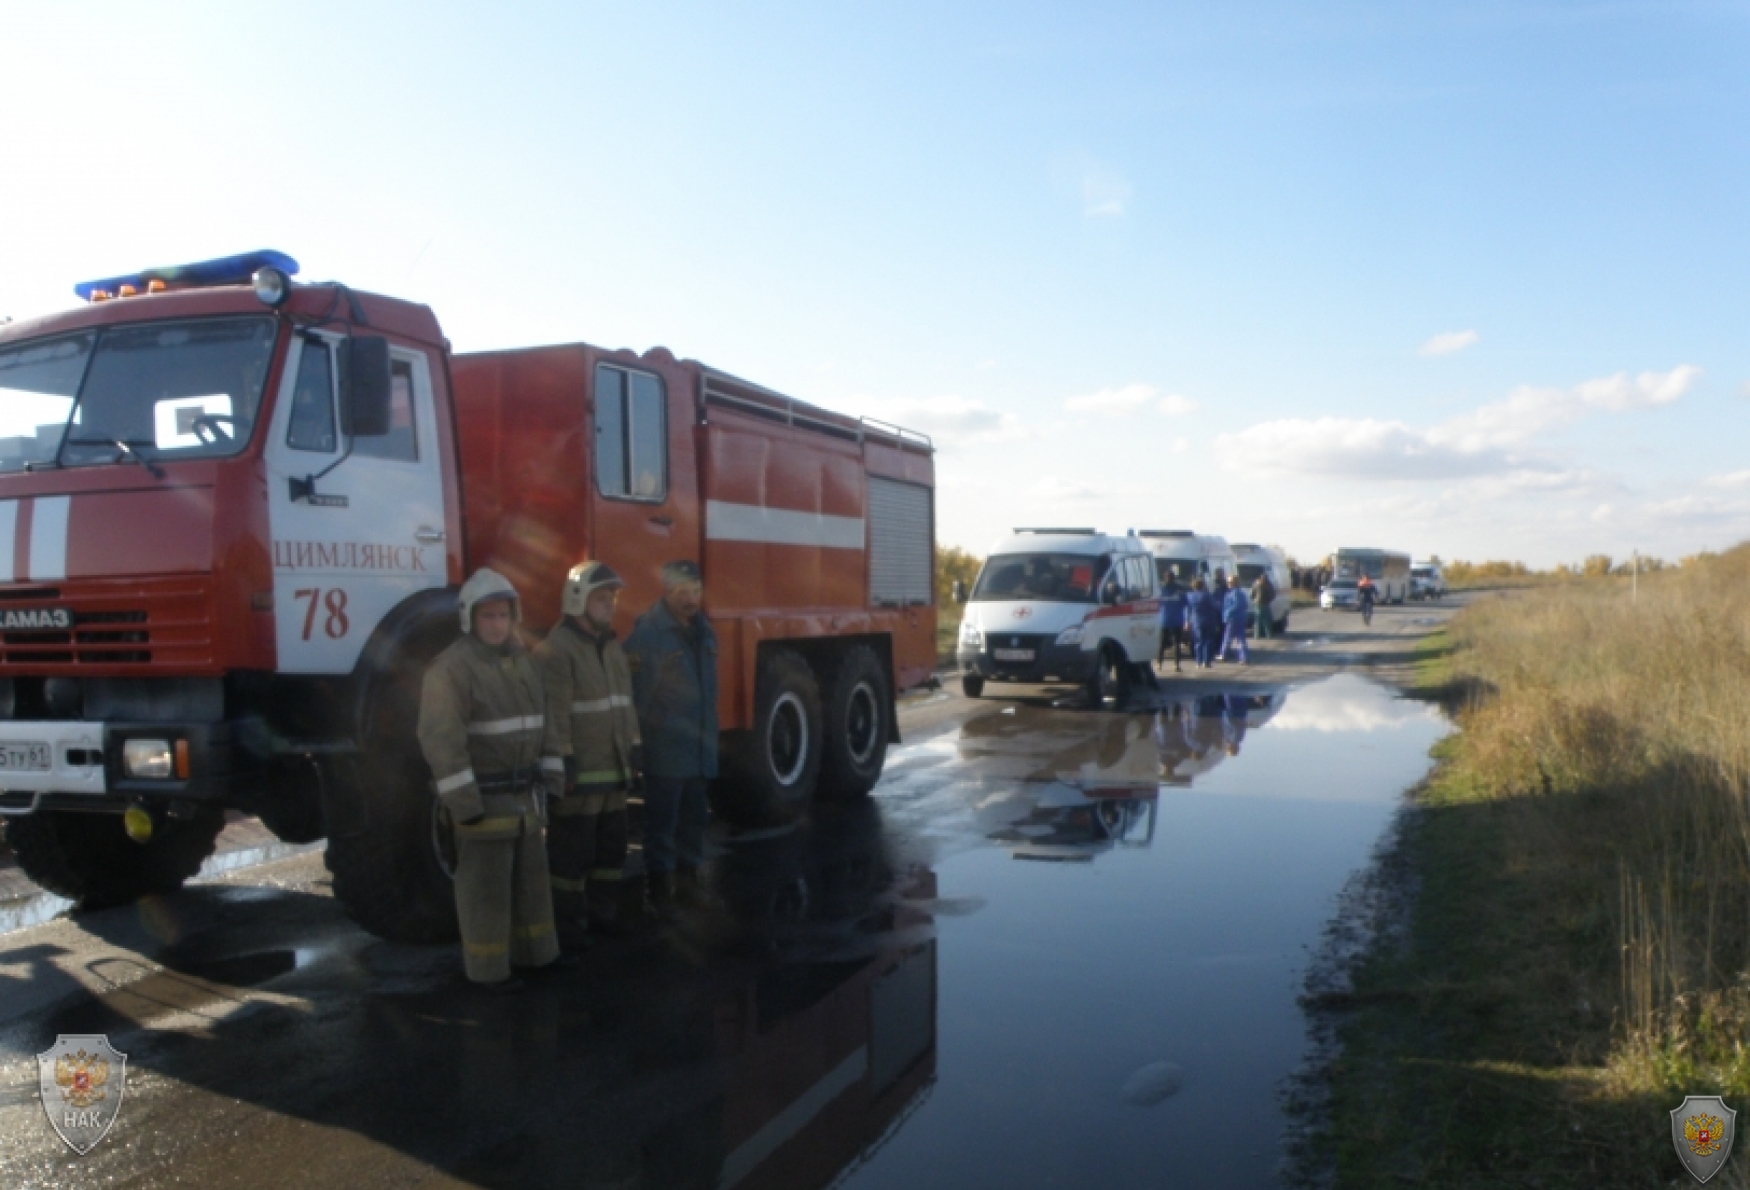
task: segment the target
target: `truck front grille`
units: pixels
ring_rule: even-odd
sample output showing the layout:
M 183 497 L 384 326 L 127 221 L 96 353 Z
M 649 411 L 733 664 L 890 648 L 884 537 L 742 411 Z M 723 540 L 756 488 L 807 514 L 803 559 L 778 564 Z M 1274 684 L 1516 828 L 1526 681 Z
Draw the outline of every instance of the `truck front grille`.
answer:
M 69 632 L 0 631 L 0 663 L 6 666 L 51 667 L 135 666 L 152 664 L 195 665 L 210 663 L 213 645 L 207 585 L 203 579 L 189 579 L 149 584 L 144 591 L 139 584 L 80 590 L 64 588 L 43 601 L 73 609 L 73 629 Z M 28 593 L 38 599 L 47 593 L 39 590 Z

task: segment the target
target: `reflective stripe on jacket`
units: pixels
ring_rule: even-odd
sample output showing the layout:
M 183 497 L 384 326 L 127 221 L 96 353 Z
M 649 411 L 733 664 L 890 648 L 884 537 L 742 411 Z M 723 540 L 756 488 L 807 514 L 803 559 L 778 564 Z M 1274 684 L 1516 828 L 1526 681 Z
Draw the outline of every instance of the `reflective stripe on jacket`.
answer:
M 493 649 L 469 633 L 452 644 L 435 659 L 424 678 L 418 728 L 420 748 L 431 770 L 438 796 L 459 823 L 486 812 L 477 778 L 534 770 L 538 766 L 545 729 L 543 693 L 539 676 L 527 652 L 515 643 L 503 650 Z
M 568 618 L 555 628 L 536 652 L 549 712 L 546 723 L 544 753 L 547 758 L 574 758 L 573 788 L 580 793 L 607 792 L 627 787 L 632 775 L 632 751 L 640 742 L 639 724 L 633 703 L 632 678 L 625 653 L 611 632 L 597 637 Z
M 660 601 L 640 618 L 624 646 L 632 671 L 635 705 L 642 737 L 645 769 L 650 776 L 681 778 L 714 778 L 718 773 L 717 637 L 701 612 L 690 626 L 682 626 Z

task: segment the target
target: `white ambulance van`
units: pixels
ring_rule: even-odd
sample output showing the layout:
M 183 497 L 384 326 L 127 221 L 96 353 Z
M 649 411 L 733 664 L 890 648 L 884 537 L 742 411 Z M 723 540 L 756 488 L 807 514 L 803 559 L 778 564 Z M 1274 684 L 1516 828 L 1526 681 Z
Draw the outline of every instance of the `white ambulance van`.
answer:
M 1248 592 L 1261 573 L 1267 573 L 1276 592 L 1270 611 L 1272 630 L 1277 635 L 1287 631 L 1292 599 L 1292 580 L 1286 557 L 1278 550 L 1253 543 L 1234 543 L 1232 549 L 1238 568 L 1237 572 L 1242 584 Z M 1255 610 L 1248 614 L 1248 624 L 1255 624 Z
M 1133 681 L 1150 675 L 1158 644 L 1157 574 L 1143 542 L 1135 536 L 1110 536 L 1093 529 L 1018 529 L 991 549 L 966 604 L 956 652 L 966 696 L 979 698 L 987 682 L 1069 682 L 1085 684 L 1095 706 L 1123 705 Z
M 1143 530 L 1139 533 L 1155 560 L 1158 580 L 1164 582 L 1169 569 L 1177 573 L 1180 584 L 1189 588 L 1194 579 L 1203 578 L 1207 586 L 1212 583 L 1219 569 L 1224 578 L 1236 574 L 1237 563 L 1234 553 L 1224 538 L 1213 535 L 1200 535 L 1188 530 Z

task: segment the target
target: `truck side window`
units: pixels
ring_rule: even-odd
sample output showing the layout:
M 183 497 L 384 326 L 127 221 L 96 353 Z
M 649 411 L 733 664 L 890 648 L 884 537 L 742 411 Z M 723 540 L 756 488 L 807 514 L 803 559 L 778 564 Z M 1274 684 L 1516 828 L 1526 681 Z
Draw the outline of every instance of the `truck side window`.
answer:
M 603 496 L 658 502 L 666 497 L 666 403 L 662 381 L 654 375 L 605 365 L 597 366 L 594 398 L 595 455 L 597 484 Z
M 286 442 L 290 449 L 331 453 L 336 449 L 337 437 L 333 382 L 332 352 L 325 341 L 312 337 L 303 339 L 298 372 L 294 389 Z
M 413 395 L 412 364 L 404 360 L 392 360 L 391 367 L 390 429 L 384 436 L 354 438 L 353 447 L 354 454 L 400 461 L 417 462 L 418 448 Z

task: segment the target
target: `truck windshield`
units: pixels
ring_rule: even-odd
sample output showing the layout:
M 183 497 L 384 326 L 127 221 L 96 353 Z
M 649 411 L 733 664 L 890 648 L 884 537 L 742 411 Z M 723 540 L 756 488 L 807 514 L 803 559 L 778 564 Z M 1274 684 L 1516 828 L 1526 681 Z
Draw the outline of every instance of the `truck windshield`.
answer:
M 86 465 L 136 459 L 216 457 L 238 453 L 248 441 L 260 404 L 276 334 L 272 317 L 243 317 L 115 327 L 0 349 L 0 471 L 16 471 L 35 465 Z
M 1039 553 L 996 555 L 987 560 L 980 574 L 971 597 L 972 601 L 1009 601 L 1032 600 L 1080 603 L 1095 602 L 1096 580 L 1105 570 L 1106 559 L 1088 555 Z

